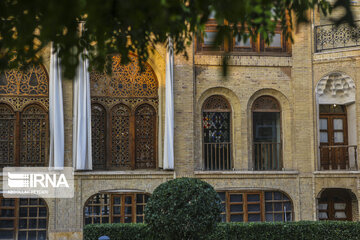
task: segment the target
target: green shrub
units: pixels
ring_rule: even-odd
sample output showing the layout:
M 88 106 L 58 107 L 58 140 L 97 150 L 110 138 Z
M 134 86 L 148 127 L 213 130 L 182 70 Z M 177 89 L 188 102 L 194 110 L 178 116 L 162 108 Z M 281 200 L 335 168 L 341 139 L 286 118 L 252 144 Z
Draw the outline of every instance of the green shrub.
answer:
M 208 240 L 356 240 L 360 239 L 360 222 L 322 222 L 307 222 L 303 221 L 301 222 L 275 223 L 222 223 L 218 224 L 215 230 L 212 234 L 204 234 Z M 146 224 L 95 224 L 85 226 L 84 231 L 84 240 L 98 240 L 98 237 L 105 235 L 109 236 L 111 240 L 135 240 L 162 239 L 160 238 L 151 238 Z
M 149 231 L 155 239 L 187 240 L 204 239 L 208 234 L 212 233 L 220 219 L 221 207 L 221 201 L 217 193 L 210 184 L 198 179 L 186 178 L 179 178 L 164 183 L 157 187 L 150 198 L 145 209 L 145 221 L 148 225 Z
M 120 224 L 95 224 L 85 225 L 83 232 L 84 235 L 83 240 L 98 240 L 99 237 L 106 235 L 112 240 L 141 240 L 148 239 L 148 233 L 145 224 L 130 224 L 128 223 L 124 224 L 118 223 Z

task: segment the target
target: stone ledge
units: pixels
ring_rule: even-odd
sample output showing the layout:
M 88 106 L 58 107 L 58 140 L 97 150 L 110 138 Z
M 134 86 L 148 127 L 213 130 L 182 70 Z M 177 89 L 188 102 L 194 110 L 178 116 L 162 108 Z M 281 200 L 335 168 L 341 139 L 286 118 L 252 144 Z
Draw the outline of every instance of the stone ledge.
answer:
M 360 176 L 360 171 L 346 171 L 338 170 L 334 170 L 332 171 L 315 171 L 314 174 L 315 177 L 324 178 L 330 177 L 332 178 L 337 177 L 335 178 L 351 177 L 349 178 L 358 177 Z
M 229 55 L 228 66 L 253 66 L 260 67 L 258 66 L 279 67 L 292 67 L 292 57 L 288 56 L 259 56 Z M 206 65 L 221 66 L 223 62 L 223 56 L 219 55 L 215 55 L 195 54 L 195 65 Z
M 296 171 L 195 171 L 194 174 L 196 177 L 207 178 L 285 178 L 289 177 L 293 178 L 298 176 L 300 172 Z

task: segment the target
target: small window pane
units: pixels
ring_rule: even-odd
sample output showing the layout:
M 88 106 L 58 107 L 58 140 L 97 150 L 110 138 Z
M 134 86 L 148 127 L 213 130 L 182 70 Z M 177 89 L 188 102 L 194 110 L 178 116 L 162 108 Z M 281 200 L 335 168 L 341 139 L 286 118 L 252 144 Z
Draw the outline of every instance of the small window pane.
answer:
M 335 218 L 339 219 L 344 218 L 346 218 L 346 216 L 345 212 L 335 212 Z
M 114 206 L 113 209 L 113 213 L 116 214 L 120 214 L 121 210 L 121 207 L 117 206 Z
M 343 133 L 344 132 L 334 132 L 334 142 L 337 143 L 342 143 L 344 142 Z
M 230 217 L 230 221 L 233 222 L 243 222 L 243 215 L 242 214 L 240 215 L 231 215 Z
M 334 130 L 343 130 L 343 119 L 335 119 L 333 120 L 334 126 Z
M 273 203 L 266 203 L 265 206 L 265 210 L 266 212 L 273 211 Z
M 207 45 L 213 45 L 215 44 L 215 40 L 216 38 L 217 32 L 205 32 L 204 37 L 204 44 Z
M 242 212 L 243 210 L 243 205 L 231 205 L 230 208 L 230 212 L 234 213 L 235 212 Z
M 319 218 L 322 219 L 328 219 L 328 216 L 327 212 L 319 212 Z
M 275 211 L 283 211 L 282 207 L 282 203 L 280 203 L 276 202 L 278 203 L 274 203 L 274 207 Z
M 14 217 L 14 210 L 12 209 L 3 209 L 1 210 L 1 214 L 0 216 L 3 217 Z
M 329 142 L 328 141 L 328 133 L 326 132 L 320 132 L 320 142 L 325 143 Z
M 248 194 L 247 197 L 247 201 L 250 202 L 256 202 L 260 201 L 260 195 L 258 194 Z
M 283 221 L 283 214 L 279 213 L 275 213 L 274 216 L 274 221 Z
M 274 221 L 273 218 L 273 214 L 267 214 L 265 215 L 266 221 L 270 222 Z
M 219 196 L 222 201 L 225 201 L 225 192 L 218 192 Z
M 0 220 L 0 228 L 13 228 L 14 226 L 14 221 L 12 220 Z
M 0 239 L 14 239 L 14 231 L 10 230 L 3 231 L 5 230 L 0 230 Z
M 272 47 L 282 47 L 281 42 L 281 34 L 278 33 L 274 35 L 272 41 L 269 46 Z
M 248 214 L 248 222 L 257 222 L 261 221 L 261 215 L 259 214 Z
M 235 40 L 235 46 L 238 47 L 251 47 L 251 43 L 250 38 L 248 38 L 244 41 L 243 37 L 240 41 L 237 35 L 235 39 Z
M 132 217 L 126 216 L 125 219 L 125 223 L 131 223 L 132 221 Z
M 233 194 L 231 195 L 230 196 L 230 202 L 242 202 L 242 194 Z
M 346 203 L 335 203 L 334 205 L 334 209 L 337 210 L 345 210 L 346 206 Z
M 272 194 L 273 196 L 272 192 L 265 192 L 265 200 L 272 200 Z
M 249 204 L 248 207 L 248 212 L 256 212 L 260 211 L 260 204 Z

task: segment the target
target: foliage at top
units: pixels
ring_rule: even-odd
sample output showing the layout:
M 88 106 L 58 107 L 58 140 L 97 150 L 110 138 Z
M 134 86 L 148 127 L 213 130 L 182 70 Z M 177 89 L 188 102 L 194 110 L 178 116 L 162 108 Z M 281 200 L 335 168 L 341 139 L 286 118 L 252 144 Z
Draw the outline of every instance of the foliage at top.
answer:
M 198 179 L 186 178 L 178 178 L 162 184 L 156 188 L 148 202 L 145 209 L 145 221 L 148 226 L 149 232 L 155 239 L 188 240 L 197 240 L 204 239 L 215 230 L 217 224 L 220 220 L 221 206 L 221 201 L 217 193 L 211 185 Z
M 157 44 L 166 44 L 170 36 L 175 44 L 175 52 L 186 54 L 186 47 L 190 45 L 194 34 L 199 33 L 204 30 L 204 25 L 211 12 L 215 12 L 216 21 L 221 24 L 226 20 L 228 24 L 220 26 L 216 42 L 221 42 L 230 32 L 234 32 L 240 38 L 247 38 L 247 30 L 254 36 L 260 33 L 267 42 L 272 38 L 277 22 L 280 22 L 285 35 L 291 38 L 291 31 L 293 27 L 293 19 L 300 22 L 306 21 L 307 11 L 316 7 L 326 15 L 332 10 L 328 0 L 181 0 L 86 0 L 0 0 L 0 69 L 12 68 L 27 64 L 41 62 L 41 50 L 53 42 L 53 46 L 58 50 L 65 72 L 66 77 L 73 77 L 80 55 L 90 60 L 90 64 L 98 70 L 103 70 L 109 54 L 117 53 L 121 55 L 122 63 L 128 63 L 128 52 L 136 52 L 142 62 L 146 61 L 152 48 Z M 337 21 L 353 23 L 353 18 L 350 8 L 350 0 L 336 0 L 334 7 L 344 7 L 347 13 Z M 291 14 L 296 14 L 294 19 Z

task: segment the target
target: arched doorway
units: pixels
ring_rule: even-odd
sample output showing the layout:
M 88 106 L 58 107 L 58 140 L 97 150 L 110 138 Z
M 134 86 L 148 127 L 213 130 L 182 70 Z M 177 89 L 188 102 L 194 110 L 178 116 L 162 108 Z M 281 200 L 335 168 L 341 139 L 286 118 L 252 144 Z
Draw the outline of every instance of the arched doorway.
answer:
M 350 169 L 357 169 L 357 158 L 356 154 L 357 142 L 356 117 L 355 94 L 355 83 L 348 75 L 339 72 L 335 72 L 325 75 L 318 83 L 316 89 L 316 95 L 318 114 L 318 130 L 319 160 L 318 165 L 319 170 Z
M 356 197 L 351 191 L 347 189 L 337 188 L 330 188 L 322 191 L 319 197 L 318 202 L 318 220 L 325 220 L 348 221 L 353 221 L 353 208 L 358 204 L 353 204 L 353 202 L 357 203 Z

